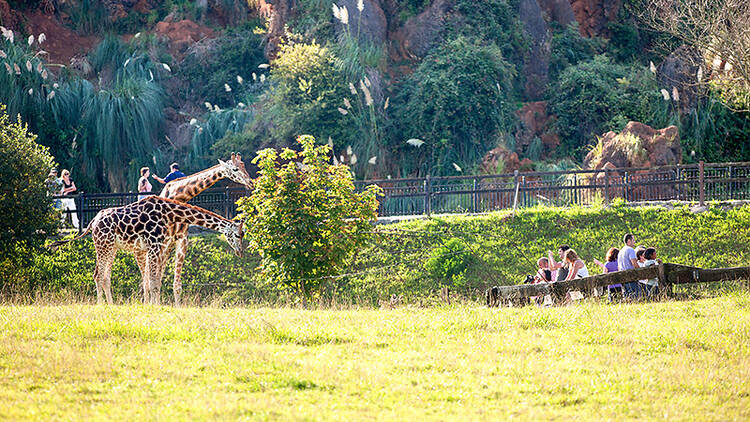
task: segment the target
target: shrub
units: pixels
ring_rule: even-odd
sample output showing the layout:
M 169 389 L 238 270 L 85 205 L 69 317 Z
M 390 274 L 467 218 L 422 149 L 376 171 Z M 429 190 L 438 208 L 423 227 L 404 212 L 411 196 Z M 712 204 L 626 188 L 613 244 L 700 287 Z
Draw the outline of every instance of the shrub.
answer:
M 276 145 L 284 145 L 300 133 L 310 134 L 319 139 L 326 139 L 330 137 L 336 142 L 350 137 L 340 124 L 341 115 L 337 110 L 347 92 L 346 84 L 342 72 L 336 67 L 336 58 L 330 50 L 314 42 L 310 43 L 293 42 L 282 45 L 271 71 L 271 89 L 265 105 L 263 119 L 271 124 L 270 134 Z
M 581 155 L 585 146 L 595 142 L 597 136 L 609 130 L 621 130 L 630 119 L 656 127 L 664 127 L 669 120 L 670 105 L 662 99 L 654 77 L 647 69 L 636 65 L 626 66 L 613 63 L 608 57 L 601 55 L 593 59 L 568 68 L 561 73 L 550 94 L 550 111 L 557 116 L 557 127 L 562 139 L 560 153 L 564 155 Z
M 423 174 L 456 174 L 454 163 L 466 169 L 479 162 L 484 153 L 494 145 L 486 140 L 495 138 L 499 132 L 506 131 L 512 114 L 511 80 L 516 70 L 503 59 L 500 49 L 493 44 L 484 44 L 461 37 L 447 43 L 427 57 L 411 76 L 403 82 L 393 104 L 394 114 L 400 126 L 396 131 L 395 148 L 401 150 L 403 158 L 400 165 L 410 173 L 415 170 Z M 404 142 L 410 138 L 419 138 L 427 143 L 418 151 Z
M 595 37 L 582 37 L 578 28 L 578 24 L 574 22 L 563 29 L 552 34 L 549 62 L 549 80 L 553 82 L 557 79 L 562 72 L 569 67 L 591 59 L 602 51 L 604 44 L 602 39 Z
M 451 238 L 441 245 L 434 248 L 429 259 L 425 262 L 425 269 L 429 275 L 446 286 L 461 288 L 465 287 L 466 282 L 465 278 L 467 273 L 477 262 L 465 243 L 461 239 L 455 238 Z
M 357 249 L 365 243 L 371 230 L 370 222 L 376 217 L 378 187 L 373 186 L 356 194 L 351 174 L 346 166 L 328 164 L 330 149 L 327 145 L 315 147 L 313 136 L 303 135 L 297 138 L 303 150 L 299 153 L 285 148 L 280 154 L 272 149 L 261 150 L 253 161 L 260 169 L 251 196 L 239 200 L 238 206 L 252 249 L 260 254 L 262 274 L 267 280 L 293 288 L 305 303 L 308 298 L 319 293 L 318 289 L 327 277 L 335 276 L 343 272 Z
M 200 104 L 207 101 L 223 108 L 233 106 L 239 101 L 244 101 L 247 93 L 248 83 L 240 84 L 237 79 L 237 75 L 247 82 L 253 81 L 253 73 L 258 77 L 262 70 L 257 67 L 266 61 L 263 53 L 262 42 L 263 38 L 245 26 L 235 30 L 229 30 L 220 37 L 199 42 L 192 45 L 176 71 L 177 78 L 184 81 L 179 87 L 180 95 L 189 101 Z M 225 83 L 231 87 L 232 91 L 225 90 Z
M 36 136 L 28 131 L 28 126 L 19 122 L 11 122 L 5 110 L 5 106 L 0 103 L 0 213 L 3 217 L 0 221 L 0 250 L 1 262 L 7 259 L 14 259 L 19 248 L 24 247 L 32 252 L 44 241 L 45 237 L 55 233 L 57 226 L 57 219 L 52 207 L 52 202 L 48 196 L 45 179 L 53 165 L 53 159 L 46 148 L 36 143 Z

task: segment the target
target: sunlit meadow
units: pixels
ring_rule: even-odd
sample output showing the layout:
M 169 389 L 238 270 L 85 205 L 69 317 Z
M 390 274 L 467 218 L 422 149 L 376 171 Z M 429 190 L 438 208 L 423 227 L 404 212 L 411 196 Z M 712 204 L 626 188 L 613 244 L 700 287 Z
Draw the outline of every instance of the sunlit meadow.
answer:
M 750 418 L 750 293 L 736 292 L 710 299 L 626 305 L 585 304 L 555 308 L 487 308 L 470 305 L 428 308 L 313 310 L 255 308 L 235 309 L 73 305 L 0 307 L 0 419 L 210 419 L 335 420 L 370 419 L 417 420 L 534 418 L 551 419 L 609 419 L 740 420 Z

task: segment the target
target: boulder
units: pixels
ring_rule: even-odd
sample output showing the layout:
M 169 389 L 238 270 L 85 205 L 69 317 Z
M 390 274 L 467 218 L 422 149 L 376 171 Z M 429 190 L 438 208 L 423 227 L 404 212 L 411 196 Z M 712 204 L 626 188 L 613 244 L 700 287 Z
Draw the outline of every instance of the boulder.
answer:
M 570 3 L 577 22 L 578 22 L 581 35 L 586 37 L 601 36 L 609 39 L 611 34 L 607 28 L 607 24 L 612 21 L 617 19 L 617 14 L 622 4 L 622 0 L 571 0 Z
M 681 162 L 682 156 L 678 127 L 672 126 L 657 130 L 645 124 L 631 121 L 626 126 L 620 133 L 610 132 L 605 133 L 599 140 L 599 144 L 588 153 L 584 160 L 584 169 L 601 169 L 609 165 L 615 168 L 628 167 L 650 167 L 677 164 Z
M 543 98 L 548 79 L 548 75 L 550 48 L 550 33 L 549 28 L 542 14 L 542 10 L 536 0 L 521 0 L 519 4 L 519 16 L 529 40 L 530 44 L 528 52 L 525 56 L 523 71 L 526 80 L 525 87 L 525 93 L 528 98 L 534 100 L 538 100 Z
M 698 95 L 697 87 L 698 83 L 697 76 L 699 68 L 703 62 L 703 58 L 698 50 L 686 45 L 682 45 L 669 55 L 664 60 L 657 68 L 657 80 L 660 86 L 668 91 L 671 96 L 675 88 L 678 92 L 679 98 L 679 109 L 681 113 L 685 114 L 696 107 Z
M 392 34 L 392 39 L 396 42 L 400 58 L 409 59 L 417 59 L 426 56 L 431 49 L 440 43 L 441 39 L 441 31 L 446 18 L 447 18 L 453 9 L 453 0 L 434 0 L 428 8 L 418 15 L 408 19 L 402 27 Z
M 486 153 L 482 160 L 481 167 L 482 172 L 486 174 L 495 174 L 510 173 L 516 170 L 528 170 L 533 168 L 533 163 L 527 158 L 520 160 L 516 152 L 512 152 L 503 146 L 499 146 Z
M 547 22 L 555 22 L 564 27 L 567 26 L 576 20 L 574 13 L 569 0 L 538 0 L 539 7 L 541 8 L 545 15 Z
M 169 45 L 170 53 L 175 56 L 179 56 L 187 50 L 191 45 L 200 40 L 207 37 L 213 37 L 215 33 L 211 29 L 190 20 L 185 19 L 177 22 L 162 21 L 156 24 L 154 31 L 157 35 L 167 39 Z
M 547 101 L 538 101 L 524 104 L 520 109 L 516 111 L 516 115 L 521 123 L 519 129 L 515 132 L 516 148 L 522 148 L 530 145 L 534 138 L 540 138 L 547 151 L 553 150 L 559 145 L 560 141 L 559 136 L 554 132 L 553 125 L 555 118 L 547 113 Z
M 335 19 L 335 23 L 338 33 L 342 34 L 348 31 L 352 36 L 380 45 L 385 42 L 388 23 L 385 14 L 377 0 L 362 0 L 363 8 L 361 12 L 357 9 L 358 0 L 339 0 L 335 3 L 340 7 L 346 7 L 348 12 L 349 17 L 348 26 L 343 25 L 339 20 Z

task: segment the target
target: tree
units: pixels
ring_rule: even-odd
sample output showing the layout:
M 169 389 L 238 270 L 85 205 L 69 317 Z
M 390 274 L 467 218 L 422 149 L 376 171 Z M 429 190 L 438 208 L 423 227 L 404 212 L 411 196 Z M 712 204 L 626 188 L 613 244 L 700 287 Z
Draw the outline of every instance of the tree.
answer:
M 355 191 L 352 174 L 346 165 L 329 165 L 330 146 L 316 146 L 313 136 L 303 135 L 296 139 L 303 149 L 299 153 L 289 149 L 282 150 L 280 154 L 274 149 L 261 150 L 253 161 L 260 169 L 251 195 L 237 202 L 252 249 L 261 255 L 261 273 L 270 281 L 293 288 L 300 295 L 304 306 L 310 297 L 314 296 L 327 277 L 341 274 L 357 249 L 366 242 L 372 229 L 370 224 L 377 216 L 379 186 L 370 186 L 360 193 Z
M 651 0 L 646 4 L 642 18 L 652 29 L 667 33 L 700 51 L 708 61 L 708 70 L 701 62 L 700 76 L 696 75 L 697 84 L 710 81 L 721 91 L 723 100 L 730 106 L 744 110 L 750 110 L 750 35 L 747 28 L 750 27 L 750 3 L 745 0 Z
M 55 232 L 58 222 L 45 186 L 45 179 L 49 171 L 54 166 L 53 159 L 47 148 L 36 143 L 36 136 L 28 131 L 27 125 L 19 122 L 11 122 L 4 105 L 0 104 L 0 216 L 0 256 L 4 259 L 13 259 L 23 250 L 29 251 L 41 245 L 46 237 Z

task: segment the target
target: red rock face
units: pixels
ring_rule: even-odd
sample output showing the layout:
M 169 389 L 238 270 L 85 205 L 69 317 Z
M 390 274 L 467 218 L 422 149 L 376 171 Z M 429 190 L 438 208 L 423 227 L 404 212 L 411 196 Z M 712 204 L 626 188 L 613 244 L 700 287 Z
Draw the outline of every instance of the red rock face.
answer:
M 21 22 L 21 18 L 20 14 L 12 10 L 10 6 L 6 0 L 0 0 L 0 24 L 9 29 L 18 30 Z
M 545 147 L 549 150 L 553 150 L 559 145 L 560 141 L 559 136 L 553 131 L 553 125 L 555 118 L 547 113 L 547 101 L 538 101 L 524 104 L 522 108 L 516 111 L 517 116 L 521 122 L 521 128 L 515 133 L 517 146 L 526 146 L 530 144 L 535 137 L 540 138 Z
M 619 134 L 612 132 L 605 133 L 601 138 L 602 146 L 601 151 L 593 150 L 589 152 L 584 160 L 584 168 L 601 169 L 607 167 L 650 167 L 677 164 L 681 162 L 682 156 L 678 127 L 672 126 L 657 130 L 643 123 L 631 121 Z M 624 142 L 622 136 L 627 134 L 632 135 L 640 139 L 640 145 Z
M 579 30 L 582 36 L 590 37 L 595 36 L 601 36 L 607 38 L 611 35 L 607 29 L 607 24 L 617 18 L 617 14 L 622 4 L 622 0 L 570 0 L 574 15 L 579 25 Z
M 76 56 L 82 56 L 88 53 L 100 39 L 95 36 L 82 36 L 65 26 L 52 15 L 43 13 L 38 10 L 26 15 L 26 20 L 25 25 L 28 32 L 37 36 L 43 32 L 47 39 L 41 47 L 49 53 L 49 62 L 54 63 L 69 64 L 71 59 Z
M 164 21 L 157 23 L 154 32 L 158 35 L 166 38 L 169 42 L 170 52 L 174 55 L 179 55 L 185 51 L 192 44 L 206 37 L 213 37 L 215 33 L 211 29 L 187 19 L 176 22 L 170 22 Z
M 484 174 L 511 173 L 516 170 L 527 170 L 533 168 L 533 163 L 527 158 L 520 160 L 517 153 L 509 151 L 504 146 L 499 146 L 488 152 L 483 158 L 481 167 Z

